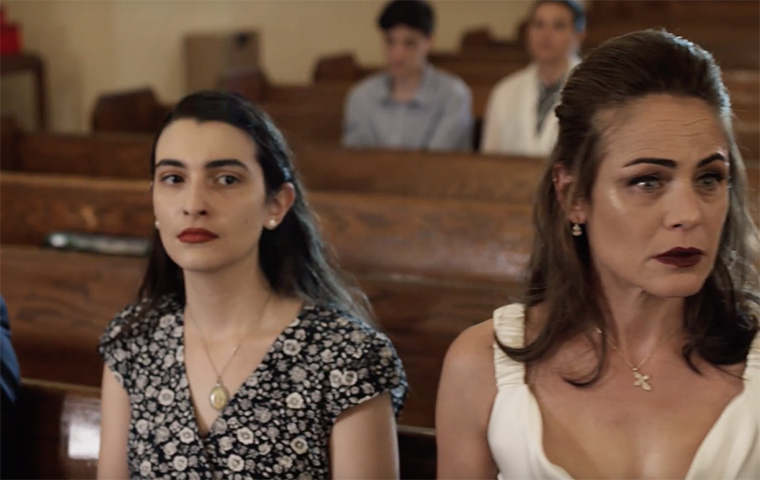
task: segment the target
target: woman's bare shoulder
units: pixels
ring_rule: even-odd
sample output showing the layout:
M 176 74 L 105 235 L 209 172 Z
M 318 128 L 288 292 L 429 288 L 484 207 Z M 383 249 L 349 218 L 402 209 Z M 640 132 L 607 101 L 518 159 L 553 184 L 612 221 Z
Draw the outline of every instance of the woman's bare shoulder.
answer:
M 467 328 L 459 335 L 449 348 L 444 363 L 444 375 L 451 377 L 459 384 L 480 384 L 485 380 L 489 384 L 494 383 L 494 355 L 493 351 L 494 345 L 494 333 L 493 320 L 490 319 Z

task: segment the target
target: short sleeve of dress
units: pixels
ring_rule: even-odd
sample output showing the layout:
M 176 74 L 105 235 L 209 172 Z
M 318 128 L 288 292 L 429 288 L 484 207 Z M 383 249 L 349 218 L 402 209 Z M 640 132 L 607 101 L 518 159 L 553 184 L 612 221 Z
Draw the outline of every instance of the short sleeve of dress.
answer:
M 131 368 L 134 346 L 134 338 L 126 330 L 127 324 L 134 316 L 140 312 L 140 306 L 136 304 L 127 307 L 116 315 L 109 323 L 104 333 L 101 335 L 98 346 L 98 351 L 103 358 L 106 365 L 111 371 L 119 383 L 124 387 L 127 392 L 131 392 Z
M 354 319 L 358 325 L 351 325 L 347 331 L 339 333 L 342 337 L 342 341 L 333 344 L 331 362 L 325 366 L 329 376 L 329 386 L 326 400 L 331 423 L 335 422 L 340 414 L 348 409 L 386 392 L 390 393 L 393 409 L 396 416 L 400 414 L 406 398 L 408 386 L 402 363 L 393 345 L 387 336 Z

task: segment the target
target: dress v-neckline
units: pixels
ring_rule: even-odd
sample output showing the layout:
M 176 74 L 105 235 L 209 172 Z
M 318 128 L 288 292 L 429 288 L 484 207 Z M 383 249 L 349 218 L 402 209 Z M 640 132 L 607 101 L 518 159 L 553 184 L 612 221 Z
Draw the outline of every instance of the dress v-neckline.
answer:
M 719 425 L 727 421 L 725 419 L 730 417 L 730 413 L 736 408 L 746 396 L 747 386 L 745 381 L 744 389 L 730 400 L 702 440 L 693 457 L 690 463 L 684 478 L 686 480 L 693 478 L 695 474 L 694 469 L 700 464 L 698 461 L 704 451 L 710 443 L 710 439 L 719 432 Z M 543 417 L 537 399 L 526 383 L 524 387 L 529 395 L 530 405 L 533 410 L 533 414 L 537 421 L 537 428 L 532 436 L 537 445 L 537 450 L 540 455 L 540 460 L 548 467 L 556 472 L 558 476 L 573 480 L 575 479 L 562 467 L 550 461 L 544 448 L 543 439 Z
M 732 411 L 748 396 L 747 370 L 750 366 L 748 361 L 742 374 L 743 389 L 729 401 L 700 443 L 690 463 L 684 479 L 689 480 L 696 474 L 695 470 L 699 464 L 698 460 L 711 443 L 711 438 L 716 435 L 721 425 L 729 420 Z M 540 455 L 540 459 L 549 469 L 554 470 L 557 476 L 573 480 L 575 479 L 562 467 L 550 461 L 544 448 L 543 435 L 543 416 L 537 398 L 525 380 L 526 371 L 525 365 L 521 363 L 522 369 L 523 387 L 529 397 L 529 404 L 533 411 L 533 415 L 537 420 L 537 429 L 529 434 L 536 443 L 537 449 Z M 523 328 L 523 337 L 521 341 L 525 343 L 525 326 L 524 321 L 527 308 L 522 304 L 521 320 Z M 758 341 L 757 337 L 753 343 Z
M 296 317 L 284 327 L 271 343 L 262 359 L 241 384 L 236 391 L 232 392 L 227 403 L 208 425 L 208 429 L 205 433 L 201 433 L 199 418 L 195 406 L 186 365 L 185 348 L 185 330 L 184 311 L 179 311 L 178 320 L 183 333 L 179 337 L 178 349 L 182 350 L 182 361 L 178 362 L 180 366 L 180 384 L 184 390 L 188 400 L 187 413 L 195 435 L 204 443 L 214 436 L 215 427 L 223 418 L 228 417 L 234 405 L 239 399 L 242 390 L 255 387 L 260 376 L 267 370 L 270 359 L 277 350 L 278 341 L 281 345 L 287 337 L 286 332 L 295 327 L 301 322 L 306 312 L 313 307 L 305 302 Z

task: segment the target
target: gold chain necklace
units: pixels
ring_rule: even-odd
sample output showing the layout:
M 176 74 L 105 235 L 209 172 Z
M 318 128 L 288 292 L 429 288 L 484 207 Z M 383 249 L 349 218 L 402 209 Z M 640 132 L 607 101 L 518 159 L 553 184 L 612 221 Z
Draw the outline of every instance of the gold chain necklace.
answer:
M 212 358 L 203 333 L 196 321 L 194 316 L 190 315 L 191 320 L 198 331 L 200 335 L 201 341 L 208 359 L 216 376 L 216 382 L 214 386 L 211 390 L 208 397 L 212 408 L 218 412 L 222 411 L 228 402 L 230 398 L 229 390 L 225 386 L 222 378 L 224 373 L 241 346 L 243 342 L 251 332 L 245 334 L 235 347 L 223 367 L 221 371 L 217 370 Z M 271 293 L 265 301 L 261 310 L 260 319 L 262 319 L 269 301 L 272 297 Z
M 646 391 L 651 391 L 652 387 L 650 383 L 651 378 L 651 374 L 643 374 L 640 370 L 641 368 L 663 344 L 673 336 L 680 328 L 679 326 L 661 340 L 643 360 L 638 365 L 634 365 L 622 354 L 609 337 L 608 336 L 609 345 L 626 363 L 631 368 L 634 379 L 633 386 L 641 388 Z M 600 328 L 596 328 L 597 333 L 604 334 Z

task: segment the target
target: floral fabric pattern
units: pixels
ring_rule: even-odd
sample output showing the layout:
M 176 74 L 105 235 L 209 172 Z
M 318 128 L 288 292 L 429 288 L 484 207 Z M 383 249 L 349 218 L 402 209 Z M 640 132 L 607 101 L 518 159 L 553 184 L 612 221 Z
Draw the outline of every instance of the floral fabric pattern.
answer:
M 364 322 L 325 307 L 306 305 L 298 316 L 276 339 L 258 367 L 245 381 L 210 427 L 207 436 L 199 434 L 184 363 L 184 321 L 182 307 L 168 298 L 151 311 L 141 304 L 128 306 L 112 320 L 100 340 L 99 350 L 106 364 L 130 396 L 131 418 L 128 446 L 128 461 L 131 478 L 222 479 L 275 478 L 304 480 L 330 478 L 328 442 L 332 426 L 343 411 L 385 392 L 390 393 L 395 413 L 400 414 L 407 391 L 406 376 L 391 341 Z M 127 329 L 127 324 L 136 314 L 141 316 L 134 328 Z

